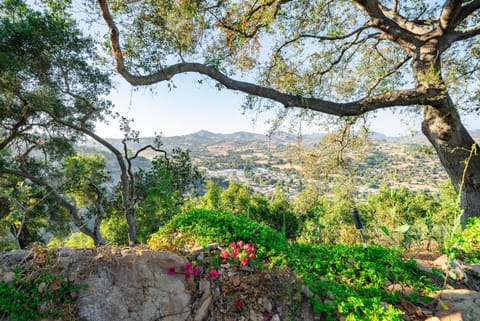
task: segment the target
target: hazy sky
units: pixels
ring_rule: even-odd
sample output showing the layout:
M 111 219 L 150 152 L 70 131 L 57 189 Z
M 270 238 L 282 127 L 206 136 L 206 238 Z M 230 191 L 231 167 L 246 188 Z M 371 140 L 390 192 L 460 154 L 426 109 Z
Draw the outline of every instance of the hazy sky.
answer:
M 244 98 L 243 94 L 224 89 L 220 91 L 210 83 L 200 85 L 197 81 L 198 77 L 194 75 L 184 75 L 173 78 L 177 88 L 169 91 L 166 82 L 155 86 L 156 93 L 152 93 L 145 87 L 141 87 L 134 91 L 131 86 L 118 76 L 118 89 L 114 90 L 109 98 L 114 102 L 116 111 L 122 115 L 134 119 L 133 128 L 140 131 L 142 136 L 153 136 L 155 132 L 161 133 L 165 136 L 183 135 L 202 130 L 206 130 L 217 133 L 231 133 L 239 131 L 254 132 L 264 134 L 268 131 L 269 127 L 265 122 L 273 117 L 265 114 L 259 116 L 252 113 L 242 114 L 241 106 Z M 420 118 L 401 121 L 398 115 L 394 115 L 387 110 L 378 113 L 376 118 L 371 123 L 371 130 L 390 136 L 397 136 L 408 135 L 413 130 L 420 131 Z M 110 138 L 122 136 L 116 121 L 109 124 L 97 124 L 97 132 L 104 137 Z M 464 120 L 468 129 L 480 129 L 480 116 L 464 118 Z M 321 128 L 310 128 L 309 132 L 322 132 Z

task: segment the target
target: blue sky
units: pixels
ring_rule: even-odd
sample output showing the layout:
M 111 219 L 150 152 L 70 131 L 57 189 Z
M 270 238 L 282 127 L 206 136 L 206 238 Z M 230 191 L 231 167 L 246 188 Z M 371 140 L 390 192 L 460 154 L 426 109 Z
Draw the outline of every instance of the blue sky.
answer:
M 139 130 L 142 136 L 153 136 L 155 132 L 168 136 L 183 135 L 202 130 L 206 130 L 217 133 L 230 133 L 240 131 L 245 131 L 265 134 L 270 127 L 266 122 L 273 117 L 267 114 L 242 113 L 241 106 L 245 95 L 225 89 L 219 91 L 211 82 L 200 85 L 196 80 L 200 78 L 193 75 L 184 75 L 173 78 L 177 88 L 170 90 L 165 82 L 155 86 L 155 93 L 150 92 L 147 87 L 141 87 L 134 91 L 131 86 L 118 76 L 118 86 L 109 97 L 115 104 L 115 110 L 125 117 L 134 118 L 133 128 Z M 400 136 L 410 134 L 412 130 L 419 130 L 421 118 L 400 120 L 398 115 L 394 115 L 391 111 L 387 110 L 378 113 L 375 119 L 371 120 L 371 130 L 390 136 Z M 109 124 L 97 124 L 97 132 L 104 137 L 117 138 L 123 136 L 118 128 L 118 123 L 114 121 Z M 480 128 L 479 116 L 468 118 L 466 124 L 469 129 Z M 322 132 L 322 127 L 307 129 L 307 132 Z

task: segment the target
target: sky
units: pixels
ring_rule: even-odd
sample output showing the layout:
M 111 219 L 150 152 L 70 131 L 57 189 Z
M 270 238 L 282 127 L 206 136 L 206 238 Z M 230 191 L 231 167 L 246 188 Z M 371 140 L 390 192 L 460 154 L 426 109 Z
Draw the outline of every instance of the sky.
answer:
M 165 83 L 154 86 L 155 92 L 151 92 L 146 86 L 135 89 L 119 76 L 116 79 L 117 87 L 108 98 L 115 104 L 115 111 L 126 117 L 134 119 L 133 128 L 140 131 L 141 136 L 152 136 L 159 132 L 164 136 L 174 136 L 190 134 L 201 130 L 205 130 L 216 133 L 230 133 L 243 131 L 266 134 L 271 126 L 267 122 L 274 117 L 270 114 L 265 113 L 259 115 L 252 112 L 243 113 L 241 106 L 245 98 L 244 94 L 226 89 L 219 91 L 212 82 L 199 84 L 195 75 L 183 75 L 174 77 L 174 82 L 177 88 L 169 89 Z M 378 132 L 388 136 L 406 136 L 420 130 L 421 117 L 409 119 L 393 113 L 389 110 L 379 111 L 370 124 L 371 131 Z M 119 138 L 123 136 L 116 120 L 109 123 L 97 123 L 97 133 L 106 138 Z M 467 129 L 480 129 L 480 116 L 471 116 L 464 118 L 464 123 Z M 304 133 L 320 132 L 324 131 L 321 127 L 305 128 Z
M 154 86 L 156 93 L 151 93 L 147 87 L 140 87 L 135 90 L 120 76 L 116 77 L 117 88 L 113 90 L 108 98 L 116 105 L 114 110 L 123 116 L 134 119 L 133 129 L 139 130 L 141 136 L 152 136 L 159 132 L 164 136 L 174 136 L 190 134 L 201 130 L 205 130 L 216 133 L 230 133 L 243 131 L 266 134 L 270 128 L 268 121 L 274 119 L 271 114 L 256 114 L 251 112 L 243 113 L 241 106 L 245 98 L 244 94 L 225 89 L 219 91 L 211 81 L 200 85 L 198 82 L 199 76 L 189 74 L 175 76 L 173 80 L 177 88 L 170 90 L 165 82 Z M 405 119 L 387 109 L 376 113 L 376 117 L 370 122 L 370 130 L 389 136 L 404 136 L 409 135 L 416 131 L 420 131 L 421 117 L 413 119 Z M 109 123 L 97 123 L 97 133 L 106 138 L 119 138 L 124 137 L 116 120 Z M 87 33 L 93 35 L 97 32 L 107 31 L 102 20 L 87 27 L 82 21 L 83 10 L 79 9 L 75 16 L 79 19 L 81 28 Z M 464 124 L 468 129 L 480 129 L 480 115 L 463 118 Z M 324 128 L 315 127 L 303 129 L 303 133 L 316 133 L 323 132 Z

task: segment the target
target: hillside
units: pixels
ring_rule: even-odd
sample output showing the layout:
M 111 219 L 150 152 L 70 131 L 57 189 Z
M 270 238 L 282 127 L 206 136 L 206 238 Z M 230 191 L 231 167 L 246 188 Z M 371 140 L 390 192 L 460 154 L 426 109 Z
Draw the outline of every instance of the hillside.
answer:
M 221 134 L 204 131 L 200 131 L 192 134 L 162 138 L 163 149 L 170 152 L 174 147 L 189 150 L 194 164 L 204 171 L 206 177 L 225 187 L 230 179 L 247 185 L 253 189 L 264 194 L 271 193 L 277 184 L 281 186 L 291 195 L 295 195 L 302 189 L 307 179 L 312 183 L 297 160 L 299 146 L 305 151 L 323 149 L 319 144 L 324 134 L 305 135 L 300 139 L 296 135 L 280 132 L 270 136 L 245 132 L 238 132 L 230 134 Z M 447 176 L 437 158 L 434 151 L 422 135 L 403 137 L 390 137 L 376 133 L 370 133 L 371 142 L 360 150 L 344 156 L 347 162 L 355 163 L 355 181 L 359 193 L 373 192 L 383 184 L 399 187 L 403 186 L 413 190 L 429 192 L 436 192 L 438 188 L 447 182 Z M 136 143 L 129 143 L 129 149 L 133 151 L 155 142 L 153 137 L 143 137 Z M 80 149 L 89 152 L 102 152 L 102 148 L 88 140 Z M 113 173 L 117 172 L 115 158 L 107 155 L 107 169 Z M 140 155 L 150 160 L 158 154 L 148 149 Z M 136 161 L 136 166 L 144 168 L 149 166 L 148 162 L 141 158 Z M 108 139 L 116 148 L 122 148 L 121 139 Z M 480 130 L 472 132 L 476 137 L 480 137 Z M 323 161 L 320 157 L 317 162 Z

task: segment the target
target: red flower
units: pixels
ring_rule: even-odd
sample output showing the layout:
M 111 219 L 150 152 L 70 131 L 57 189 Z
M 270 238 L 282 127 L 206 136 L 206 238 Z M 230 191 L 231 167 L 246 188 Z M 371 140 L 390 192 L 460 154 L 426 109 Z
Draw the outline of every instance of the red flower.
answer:
M 237 248 L 235 248 L 232 253 L 232 257 L 235 258 L 238 256 L 239 252 Z
M 249 258 L 254 259 L 255 257 L 255 253 L 250 253 L 249 256 Z
M 221 257 L 225 259 L 229 257 L 229 252 L 225 250 L 222 250 L 220 254 L 220 258 Z
M 208 279 L 214 278 L 218 276 L 218 271 L 214 269 L 214 270 L 211 271 L 207 276 Z
M 240 309 L 244 308 L 244 304 L 242 300 L 240 299 L 238 299 L 235 304 L 235 306 L 239 309 Z
M 232 249 L 236 249 L 237 247 L 236 243 L 234 242 L 233 241 L 230 245 L 230 246 Z
M 249 261 L 247 257 L 243 258 L 242 258 L 240 262 L 242 266 L 243 265 L 248 265 L 248 263 Z
M 237 244 L 238 247 L 240 248 L 244 246 L 244 242 L 242 241 L 238 241 Z

